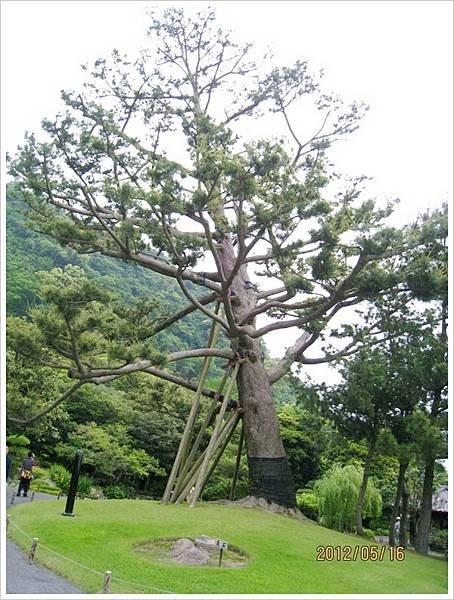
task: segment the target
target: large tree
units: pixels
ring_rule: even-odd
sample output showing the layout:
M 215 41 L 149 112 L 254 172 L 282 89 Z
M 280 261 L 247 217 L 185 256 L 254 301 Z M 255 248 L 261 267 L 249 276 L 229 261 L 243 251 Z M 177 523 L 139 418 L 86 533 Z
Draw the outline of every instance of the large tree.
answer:
M 10 167 L 30 208 L 31 220 L 39 230 L 81 253 L 97 253 L 144 267 L 176 281 L 188 305 L 169 317 L 142 323 L 140 353 L 117 351 L 117 359 L 107 363 L 88 353 L 87 346 L 79 343 L 75 306 L 70 310 L 60 303 L 60 316 L 67 328 L 62 355 L 75 382 L 68 392 L 87 382 L 101 383 L 134 371 L 143 371 L 191 387 L 182 378 L 171 375 L 163 368 L 164 358 L 153 350 L 147 357 L 144 337 L 149 339 L 196 309 L 218 324 L 231 343 L 231 351 L 217 348 L 197 348 L 173 354 L 171 360 L 212 355 L 241 360 L 236 382 L 244 421 L 251 494 L 287 506 L 295 505 L 294 489 L 272 398 L 272 387 L 295 363 L 308 364 L 327 361 L 363 346 L 365 338 L 347 326 L 344 347 L 309 356 L 307 351 L 322 337 L 331 319 L 341 311 L 376 295 L 392 294 L 405 280 L 405 252 L 418 244 L 425 227 L 398 230 L 385 225 L 392 208 L 378 209 L 372 199 L 360 199 L 361 179 L 348 182 L 344 191 L 330 189 L 328 151 L 333 142 L 355 130 L 365 108 L 357 102 L 345 108 L 338 98 L 321 91 L 319 77 L 311 75 L 305 61 L 283 68 L 254 64 L 250 45 L 237 45 L 228 34 L 218 29 L 211 10 L 187 20 L 180 9 L 168 9 L 159 20 L 153 17 L 149 31 L 151 49 L 130 62 L 115 50 L 109 60 L 98 59 L 82 92 L 63 92 L 66 109 L 54 119 L 43 121 L 43 137 L 29 134 Z M 292 328 L 300 331 L 298 339 L 271 370 L 266 370 L 259 341 L 270 332 Z M 129 338 L 120 326 L 118 348 Z M 379 324 L 370 323 L 369 332 L 379 333 Z M 272 137 L 276 122 L 280 128 L 279 138 Z M 215 301 L 221 304 L 222 312 L 212 308 Z

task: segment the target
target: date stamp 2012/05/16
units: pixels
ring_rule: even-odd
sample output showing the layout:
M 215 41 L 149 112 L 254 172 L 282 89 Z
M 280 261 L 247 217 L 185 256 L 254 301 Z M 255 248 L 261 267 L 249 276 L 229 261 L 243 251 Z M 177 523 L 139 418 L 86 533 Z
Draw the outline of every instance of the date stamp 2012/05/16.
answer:
M 395 561 L 401 561 L 405 560 L 405 548 L 401 546 L 394 547 L 390 546 L 338 546 L 323 545 L 316 548 L 317 553 L 316 558 L 317 561 L 354 561 L 358 560 L 367 561 L 381 561 L 386 560 Z

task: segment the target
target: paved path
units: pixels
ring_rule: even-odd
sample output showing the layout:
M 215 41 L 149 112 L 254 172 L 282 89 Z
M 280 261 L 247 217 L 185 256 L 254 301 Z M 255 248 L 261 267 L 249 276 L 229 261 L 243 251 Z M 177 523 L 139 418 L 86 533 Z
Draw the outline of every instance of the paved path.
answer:
M 19 548 L 14 542 L 7 538 L 6 543 L 6 592 L 9 594 L 83 594 L 84 592 L 43 566 L 36 564 L 29 564 L 26 553 Z M 16 494 L 17 486 L 8 486 L 6 496 L 8 509 L 12 507 L 11 502 L 12 494 Z M 56 496 L 35 492 L 34 500 L 56 500 Z M 31 501 L 31 492 L 26 498 L 14 496 L 14 504 L 23 504 Z

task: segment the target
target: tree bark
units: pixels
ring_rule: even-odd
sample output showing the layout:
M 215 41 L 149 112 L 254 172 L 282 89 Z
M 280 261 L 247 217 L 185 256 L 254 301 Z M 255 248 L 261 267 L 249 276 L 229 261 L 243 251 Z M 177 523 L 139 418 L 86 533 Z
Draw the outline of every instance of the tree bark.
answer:
M 271 392 L 271 387 L 263 361 L 259 340 L 243 333 L 239 337 L 232 339 L 232 348 L 244 358 L 237 376 L 237 384 L 239 403 L 243 410 L 244 434 L 247 452 L 249 473 L 249 494 L 293 509 L 296 503 L 294 483 L 288 461 L 281 438 L 279 424 Z M 257 304 L 258 294 L 248 283 L 250 281 L 246 266 L 243 264 L 235 275 L 230 289 L 234 291 L 232 309 L 236 322 L 240 323 Z M 219 253 L 225 277 L 228 277 L 234 267 L 236 258 L 230 237 L 226 235 L 223 240 Z M 251 331 L 255 331 L 255 319 L 248 323 Z
M 402 494 L 404 483 L 405 473 L 409 463 L 402 463 L 402 461 L 399 465 L 399 471 L 396 489 L 396 493 L 392 511 L 391 514 L 389 526 L 389 545 L 394 547 L 395 543 L 395 523 L 398 515 Z M 402 528 L 402 522 L 401 525 Z
M 369 445 L 368 453 L 366 459 L 364 466 L 363 478 L 360 487 L 358 498 L 356 503 L 355 512 L 356 533 L 361 536 L 364 535 L 362 520 L 362 510 L 369 477 L 371 464 L 375 448 L 375 444 L 372 440 Z
M 244 428 L 247 451 L 249 474 L 249 495 L 263 498 L 287 507 L 295 507 L 295 490 L 291 472 L 279 431 L 279 424 L 272 398 L 270 386 L 262 360 L 260 359 L 255 362 L 246 362 L 242 364 L 237 379 L 239 398 L 240 403 L 244 411 Z M 251 340 L 259 353 L 258 342 Z
M 415 548 L 416 551 L 423 554 L 428 554 L 429 540 L 431 527 L 432 505 L 432 498 L 434 471 L 434 466 L 435 462 L 433 459 L 427 461 L 425 465 L 424 481 L 422 493 L 422 499 L 420 513 L 418 522 L 417 533 Z
M 409 493 L 404 479 L 402 490 L 402 497 L 401 518 L 401 522 L 399 536 L 399 545 L 405 548 L 407 547 L 407 525 L 408 509 L 408 505 Z

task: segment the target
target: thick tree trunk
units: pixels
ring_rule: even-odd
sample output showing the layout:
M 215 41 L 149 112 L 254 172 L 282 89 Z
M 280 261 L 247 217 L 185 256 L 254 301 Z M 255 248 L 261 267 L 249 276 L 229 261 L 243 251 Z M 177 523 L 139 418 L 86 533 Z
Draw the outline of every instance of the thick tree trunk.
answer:
M 272 398 L 270 382 L 264 366 L 259 340 L 242 333 L 239 337 L 232 339 L 232 348 L 246 358 L 241 365 L 237 378 L 239 402 L 244 412 L 244 437 L 247 451 L 249 472 L 249 494 L 289 508 L 295 507 L 295 490 L 290 468 L 280 435 L 279 424 Z M 232 310 L 238 323 L 242 322 L 248 313 L 257 306 L 258 294 L 250 284 L 246 265 L 242 265 L 234 278 L 230 289 L 233 293 L 232 300 Z M 219 250 L 219 254 L 225 276 L 229 275 L 234 267 L 236 258 L 230 236 L 226 235 Z M 256 326 L 253 318 L 248 324 L 252 331 Z
M 244 411 L 244 427 L 247 450 L 249 473 L 250 495 L 263 498 L 287 507 L 295 507 L 295 491 L 292 476 L 279 431 L 279 424 L 271 394 L 271 390 L 262 360 L 260 358 L 255 362 L 246 361 L 242 364 L 237 379 L 238 390 L 240 403 Z M 258 342 L 251 340 L 257 351 L 260 357 Z
M 434 472 L 434 460 L 428 460 L 425 466 L 424 480 L 420 513 L 418 522 L 417 533 L 415 548 L 417 552 L 424 554 L 428 554 L 429 539 L 431 527 L 432 505 L 432 496 Z
M 409 463 L 400 463 L 399 467 L 399 471 L 395 498 L 390 518 L 389 529 L 389 545 L 394 547 L 395 543 L 395 525 L 399 510 L 402 494 L 404 483 L 405 474 L 408 464 Z M 402 522 L 401 525 L 402 528 Z
M 369 477 L 370 473 L 370 469 L 375 446 L 374 442 L 370 442 L 368 452 L 365 463 L 364 467 L 363 478 L 360 487 L 358 498 L 356 503 L 355 512 L 356 533 L 361 536 L 364 535 L 362 520 L 362 510 Z
M 407 487 L 404 479 L 402 490 L 402 501 L 401 518 L 401 522 L 399 536 L 399 545 L 405 548 L 407 547 L 407 528 L 408 506 L 408 502 L 409 496 Z

